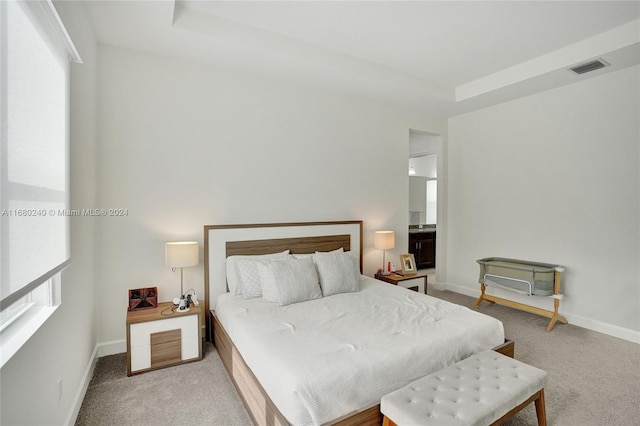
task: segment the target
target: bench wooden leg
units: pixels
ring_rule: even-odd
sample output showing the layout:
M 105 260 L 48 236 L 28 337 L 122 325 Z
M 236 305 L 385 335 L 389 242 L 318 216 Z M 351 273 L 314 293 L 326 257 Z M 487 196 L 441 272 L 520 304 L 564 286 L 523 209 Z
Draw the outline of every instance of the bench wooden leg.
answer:
M 491 426 L 496 426 L 500 425 L 525 407 L 534 402 L 535 404 L 538 421 L 538 426 L 546 426 L 546 416 L 544 400 L 544 388 L 532 395 L 526 400 L 516 407 L 515 407 L 505 414 L 499 419 L 492 423 Z
M 398 426 L 392 420 L 385 416 L 384 415 L 382 426 Z
M 539 397 L 535 401 L 535 405 L 538 423 L 538 426 L 546 426 L 546 413 L 544 393 L 544 388 L 539 391 Z

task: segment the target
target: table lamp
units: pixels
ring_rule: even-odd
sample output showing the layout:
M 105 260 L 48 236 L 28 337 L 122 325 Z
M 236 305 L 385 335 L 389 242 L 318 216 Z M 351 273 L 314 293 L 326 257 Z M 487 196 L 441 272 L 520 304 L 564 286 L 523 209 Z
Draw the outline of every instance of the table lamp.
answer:
M 394 231 L 376 231 L 374 234 L 374 248 L 383 250 L 382 274 L 387 275 L 391 272 L 385 266 L 386 260 L 385 262 L 386 250 L 389 249 L 393 249 L 395 245 L 395 236 Z
M 190 242 L 169 242 L 165 244 L 165 258 L 166 266 L 171 267 L 174 272 L 176 268 L 180 268 L 181 276 L 181 286 L 179 302 L 179 311 L 184 312 L 188 311 L 190 307 L 186 302 L 183 287 L 183 268 L 198 265 L 199 261 L 199 246 L 198 242 Z

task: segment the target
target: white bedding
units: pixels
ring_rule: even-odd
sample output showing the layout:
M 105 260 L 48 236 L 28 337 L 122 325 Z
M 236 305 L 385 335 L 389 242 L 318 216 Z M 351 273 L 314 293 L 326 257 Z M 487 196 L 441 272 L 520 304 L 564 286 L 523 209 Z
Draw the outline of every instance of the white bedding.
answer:
M 504 329 L 500 321 L 455 304 L 362 276 L 360 292 L 339 294 L 285 306 L 267 302 L 263 298 L 246 299 L 226 293 L 217 299 L 215 313 L 244 359 L 280 411 L 292 425 L 321 424 L 379 403 L 382 396 L 415 380 L 478 352 L 498 346 L 504 342 Z

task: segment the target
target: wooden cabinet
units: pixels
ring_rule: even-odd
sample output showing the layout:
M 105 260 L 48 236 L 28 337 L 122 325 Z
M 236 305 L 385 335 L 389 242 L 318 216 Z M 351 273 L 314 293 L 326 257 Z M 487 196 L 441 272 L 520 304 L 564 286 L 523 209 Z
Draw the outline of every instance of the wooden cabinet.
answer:
M 202 359 L 202 350 L 201 311 L 203 304 L 199 306 L 192 306 L 188 312 L 178 312 L 172 309 L 173 304 L 169 302 L 159 304 L 157 308 L 137 311 L 128 311 L 126 323 L 127 327 L 127 374 L 130 375 Z
M 436 254 L 436 231 L 432 231 L 430 232 L 419 232 L 409 233 L 409 253 L 414 255 L 416 262 L 416 266 L 418 269 L 435 268 Z

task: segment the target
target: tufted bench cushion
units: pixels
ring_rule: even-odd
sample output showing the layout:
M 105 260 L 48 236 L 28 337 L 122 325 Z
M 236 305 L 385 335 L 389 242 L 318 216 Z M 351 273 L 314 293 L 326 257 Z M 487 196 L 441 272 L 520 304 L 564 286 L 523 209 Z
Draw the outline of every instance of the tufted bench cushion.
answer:
M 499 423 L 535 400 L 539 425 L 546 425 L 546 418 L 544 404 L 544 388 L 547 382 L 546 372 L 491 350 L 487 350 L 456 363 L 428 376 L 422 378 L 396 391 L 384 396 L 381 401 L 381 411 L 385 417 L 385 424 L 410 425 L 432 425 L 445 426 L 472 425 L 485 426 Z

